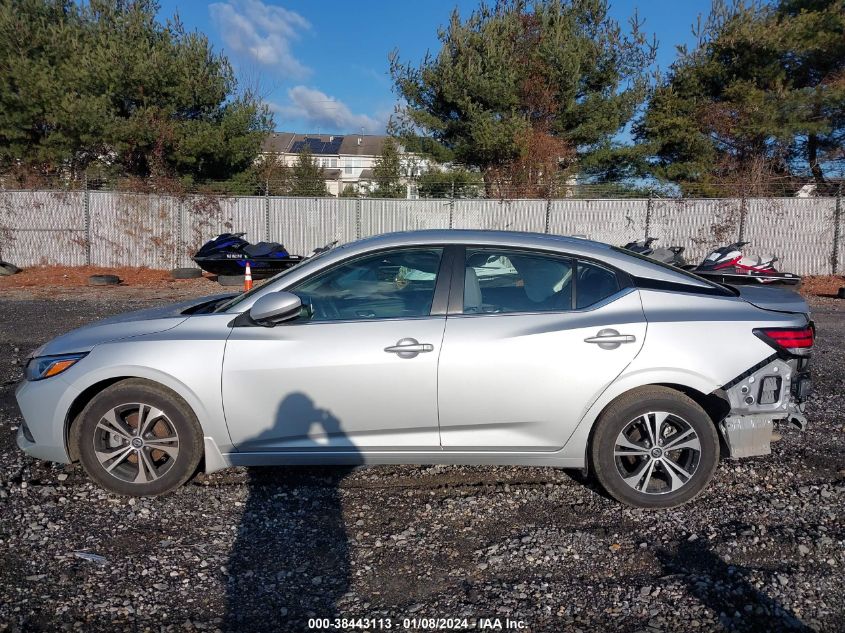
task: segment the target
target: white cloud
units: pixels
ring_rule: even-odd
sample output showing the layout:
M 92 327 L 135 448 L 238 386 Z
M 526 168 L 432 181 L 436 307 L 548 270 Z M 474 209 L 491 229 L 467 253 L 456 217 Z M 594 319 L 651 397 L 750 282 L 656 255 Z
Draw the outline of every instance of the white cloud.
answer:
M 277 113 L 282 120 L 277 122 L 277 127 L 285 127 L 285 119 L 303 119 L 316 128 L 308 132 L 332 131 L 336 130 L 344 133 L 355 132 L 363 128 L 366 133 L 384 133 L 387 117 L 374 117 L 364 114 L 354 114 L 345 103 L 318 90 L 300 85 L 287 90 L 290 104 L 284 105 L 271 104 L 271 108 Z
M 311 27 L 310 23 L 298 13 L 281 7 L 264 4 L 261 0 L 230 0 L 209 5 L 210 14 L 218 29 L 225 44 L 238 54 L 242 55 L 263 66 L 276 67 L 280 73 L 297 78 L 306 77 L 311 70 L 295 58 L 291 51 L 291 42 L 299 37 L 302 31 L 308 31 Z

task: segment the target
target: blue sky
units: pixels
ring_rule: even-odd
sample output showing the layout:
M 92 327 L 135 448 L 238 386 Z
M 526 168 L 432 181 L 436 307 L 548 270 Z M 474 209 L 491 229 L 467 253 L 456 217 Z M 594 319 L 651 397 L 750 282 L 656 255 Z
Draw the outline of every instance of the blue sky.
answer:
M 438 51 L 437 28 L 445 23 L 455 5 L 465 17 L 478 5 L 477 0 L 429 0 L 410 2 L 403 0 L 360 0 L 356 2 L 289 0 L 221 0 L 211 3 L 192 1 L 162 0 L 160 14 L 163 19 L 178 13 L 187 29 L 205 31 L 218 51 L 222 50 L 231 59 L 241 83 L 258 86 L 274 112 L 276 130 L 319 133 L 352 133 L 364 128 L 366 133 L 381 133 L 396 101 L 388 75 L 388 52 L 397 48 L 404 60 L 419 61 L 427 50 Z M 699 14 L 707 16 L 711 0 L 617 0 L 611 4 L 611 16 L 623 23 L 636 9 L 647 32 L 656 34 L 659 44 L 657 65 L 665 70 L 674 58 L 676 44 L 692 43 L 691 27 Z

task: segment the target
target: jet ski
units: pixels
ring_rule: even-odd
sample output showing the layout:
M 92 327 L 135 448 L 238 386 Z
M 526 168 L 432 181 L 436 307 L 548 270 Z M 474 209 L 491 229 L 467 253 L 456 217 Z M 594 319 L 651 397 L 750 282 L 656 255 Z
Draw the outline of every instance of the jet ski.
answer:
M 656 260 L 660 262 L 679 267 L 684 268 L 687 264 L 682 255 L 685 248 L 681 246 L 659 247 L 652 247 L 653 243 L 657 241 L 657 238 L 651 237 L 647 237 L 646 239 L 627 243 L 622 248 Z
M 779 272 L 775 267 L 776 257 L 756 257 L 745 255 L 741 249 L 749 243 L 741 241 L 714 250 L 705 258 L 703 262 L 690 271 L 719 283 L 734 284 L 758 284 L 799 285 L 801 277 L 792 273 Z
M 247 262 L 250 264 L 252 275 L 256 277 L 269 277 L 304 260 L 303 256 L 291 255 L 282 244 L 273 242 L 260 242 L 252 244 L 242 238 L 246 233 L 240 233 L 224 233 L 205 243 L 193 257 L 194 262 L 205 271 L 218 275 L 243 275 Z

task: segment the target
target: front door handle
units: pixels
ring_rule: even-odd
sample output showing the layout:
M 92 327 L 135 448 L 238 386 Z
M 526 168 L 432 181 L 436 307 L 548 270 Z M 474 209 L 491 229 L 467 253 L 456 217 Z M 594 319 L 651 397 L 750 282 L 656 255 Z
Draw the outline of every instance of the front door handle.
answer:
M 384 348 L 384 352 L 395 353 L 401 358 L 414 358 L 420 353 L 433 351 L 434 347 L 432 344 L 421 344 L 416 339 L 410 338 L 402 338 L 395 345 Z
M 597 344 L 603 349 L 615 349 L 624 343 L 632 343 L 636 341 L 635 336 L 631 335 L 621 334 L 616 330 L 608 328 L 600 330 L 596 336 L 586 338 L 584 341 L 588 343 Z

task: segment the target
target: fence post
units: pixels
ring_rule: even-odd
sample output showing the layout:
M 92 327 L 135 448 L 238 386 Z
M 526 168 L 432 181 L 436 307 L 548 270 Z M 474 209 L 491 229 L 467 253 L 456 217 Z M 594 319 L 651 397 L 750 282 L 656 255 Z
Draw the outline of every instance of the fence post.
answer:
M 744 193 L 743 194 L 740 201 L 740 217 L 739 221 L 738 242 L 744 241 L 747 209 L 747 199 Z
M 842 186 L 841 183 L 838 187 L 834 211 L 834 222 L 833 249 L 831 258 L 832 274 L 836 275 L 838 272 L 838 254 L 839 248 L 842 217 Z
M 265 240 L 270 242 L 270 206 L 269 183 L 269 179 L 267 179 L 265 183 L 264 208 L 264 220 Z
M 451 186 L 451 192 L 449 204 L 449 229 L 453 229 L 453 222 L 455 198 L 455 190 L 454 181 L 452 181 Z
M 550 195 L 547 201 L 545 215 L 544 233 L 548 234 L 550 231 L 550 216 L 552 205 L 552 199 Z
M 356 239 L 361 239 L 361 222 L 362 208 L 361 196 L 357 196 L 356 199 L 355 216 L 356 214 Z
M 651 219 L 653 207 L 653 193 L 649 191 L 649 196 L 647 202 L 646 214 L 645 221 L 645 231 L 644 240 L 649 238 Z
M 182 199 L 181 195 L 177 195 L 176 223 L 175 230 L 173 266 L 175 268 L 180 267 L 181 263 L 183 229 L 182 228 L 183 219 L 182 214 Z
M 90 201 L 90 191 L 88 185 L 87 171 L 84 175 L 83 184 L 84 188 L 83 197 L 83 207 L 86 241 L 86 266 L 92 266 L 92 245 L 91 224 Z

